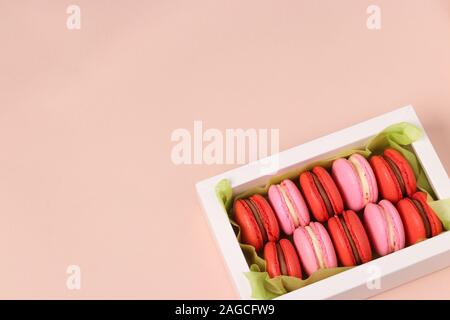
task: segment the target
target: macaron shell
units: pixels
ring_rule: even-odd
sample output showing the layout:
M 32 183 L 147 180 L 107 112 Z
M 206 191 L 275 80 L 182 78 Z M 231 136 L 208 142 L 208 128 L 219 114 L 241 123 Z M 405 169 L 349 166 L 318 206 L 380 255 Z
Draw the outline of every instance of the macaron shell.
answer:
M 281 275 L 280 266 L 277 255 L 276 243 L 274 242 L 267 242 L 264 248 L 264 258 L 266 261 L 266 270 L 271 278 Z
M 409 245 L 415 244 L 418 241 L 426 239 L 426 230 L 419 212 L 418 213 L 417 209 L 410 198 L 404 198 L 397 203 L 397 209 L 399 213 L 404 227 L 406 244 Z
M 310 224 L 310 225 L 318 238 L 322 248 L 323 257 L 326 262 L 326 267 L 329 268 L 337 267 L 337 259 L 333 244 L 329 235 L 325 228 L 321 223 L 314 222 Z
M 396 251 L 401 249 L 405 247 L 405 234 L 403 224 L 400 216 L 397 210 L 393 204 L 387 200 L 382 199 L 379 203 L 379 204 L 383 209 L 385 213 L 389 215 L 393 224 L 395 240 L 395 246 L 394 250 Z
M 426 200 L 426 194 L 423 192 L 417 192 L 412 195 L 412 198 L 418 201 L 422 204 L 422 206 L 424 209 L 430 223 L 432 232 L 432 236 L 435 236 L 441 233 L 443 228 L 442 223 L 439 219 L 435 213 L 428 204 Z
M 341 213 L 344 209 L 343 201 L 339 191 L 336 185 L 328 172 L 323 168 L 319 166 L 315 166 L 312 170 L 319 180 L 326 192 L 329 198 L 333 208 L 335 214 Z
M 332 165 L 332 175 L 339 189 L 347 208 L 358 211 L 362 209 L 364 205 L 363 189 L 358 175 L 352 163 L 348 159 L 339 158 L 334 161 Z
M 384 155 L 390 159 L 396 164 L 399 169 L 405 185 L 406 191 L 407 196 L 412 196 L 412 194 L 416 192 L 416 180 L 415 175 L 408 161 L 401 154 L 401 153 L 394 149 L 389 148 L 384 151 Z
M 356 246 L 362 263 L 366 263 L 372 259 L 372 252 L 369 240 L 366 232 L 358 216 L 354 211 L 349 210 L 344 212 L 343 216 L 352 237 Z
M 281 194 L 276 185 L 271 185 L 268 192 L 269 199 L 277 215 L 280 226 L 284 233 L 288 235 L 292 234 L 295 229 L 295 226 L 292 218 L 290 215 L 288 208 L 285 203 Z
M 350 243 L 340 222 L 338 217 L 334 216 L 328 220 L 328 229 L 335 249 L 338 256 L 339 260 L 343 266 L 352 266 L 356 265 L 356 260 L 353 254 L 352 249 Z
M 281 183 L 284 185 L 288 192 L 289 196 L 293 203 L 298 215 L 299 222 L 301 226 L 305 226 L 309 224 L 310 220 L 310 214 L 304 199 L 300 191 L 294 183 L 290 180 L 285 180 Z
M 320 267 L 317 260 L 312 242 L 307 232 L 304 227 L 299 227 L 294 231 L 293 238 L 294 244 L 300 258 L 301 264 L 304 270 L 308 276 L 315 272 Z
M 378 188 L 376 178 L 371 166 L 370 165 L 366 158 L 361 155 L 357 153 L 356 153 L 349 157 L 352 161 L 359 163 L 359 164 L 363 170 L 363 174 L 369 186 L 369 202 L 376 202 L 378 199 Z
M 364 222 L 368 235 L 375 250 L 378 255 L 382 256 L 386 255 L 390 253 L 389 239 L 388 228 L 382 209 L 378 204 L 370 203 L 365 206 L 364 212 Z
M 256 221 L 252 213 L 243 200 L 237 200 L 234 204 L 234 217 L 236 222 L 240 227 L 241 235 L 241 239 L 242 243 L 248 244 L 255 247 L 256 252 L 263 248 L 263 238 L 260 231 Z
M 307 171 L 301 174 L 299 179 L 302 190 L 311 211 L 316 220 L 323 222 L 328 219 L 328 215 L 326 207 L 324 202 L 316 186 L 312 177 L 311 173 Z
M 265 198 L 258 194 L 256 194 L 250 197 L 257 207 L 259 212 L 268 237 L 268 241 L 278 241 L 280 232 L 278 222 L 274 212 Z
M 375 174 L 379 190 L 383 198 L 395 203 L 402 199 L 402 193 L 401 188 L 395 174 L 389 166 L 385 159 L 380 156 L 372 156 L 370 159 L 370 163 Z
M 279 243 L 284 255 L 288 274 L 290 276 L 301 278 L 302 276 L 302 272 L 299 259 L 295 249 L 291 242 L 289 240 L 285 239 L 281 239 Z

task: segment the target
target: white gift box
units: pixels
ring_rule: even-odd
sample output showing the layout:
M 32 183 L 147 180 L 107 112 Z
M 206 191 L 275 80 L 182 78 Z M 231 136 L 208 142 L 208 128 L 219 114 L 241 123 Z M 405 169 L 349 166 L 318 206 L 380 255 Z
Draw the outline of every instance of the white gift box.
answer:
M 412 144 L 414 150 L 438 199 L 450 198 L 450 182 L 446 172 L 422 126 L 412 106 L 407 106 L 374 118 L 345 129 L 287 150 L 261 161 L 254 162 L 197 183 L 196 189 L 208 221 L 240 297 L 244 299 L 251 299 L 251 286 L 244 273 L 249 271 L 249 267 L 240 248 L 229 220 L 215 192 L 215 185 L 222 179 L 229 179 L 234 195 L 256 186 L 263 186 L 272 176 L 295 170 L 317 160 L 326 158 L 346 149 L 363 146 L 369 139 L 390 125 L 401 122 L 409 122 L 422 129 L 424 136 Z M 450 265 L 450 232 L 445 232 L 439 235 L 398 251 L 283 295 L 277 299 L 360 299 L 369 297 Z M 268 161 L 276 164 L 279 170 L 275 173 L 268 174 Z

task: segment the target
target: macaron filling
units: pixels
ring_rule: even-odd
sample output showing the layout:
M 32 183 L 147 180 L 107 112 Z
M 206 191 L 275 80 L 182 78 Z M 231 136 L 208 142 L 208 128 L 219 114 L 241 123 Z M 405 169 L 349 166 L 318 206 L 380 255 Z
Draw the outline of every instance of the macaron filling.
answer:
M 314 233 L 314 232 L 310 226 L 306 226 L 305 229 L 307 232 L 312 243 L 315 254 L 319 267 L 320 268 L 324 268 L 326 267 L 325 264 L 322 249 L 318 239 L 317 239 L 315 234 Z
M 370 188 L 368 180 L 364 172 L 364 169 L 361 164 L 357 159 L 350 157 L 349 160 L 353 165 L 356 170 L 358 176 L 361 183 L 362 191 L 363 191 L 364 203 L 366 203 L 370 201 Z
M 390 157 L 383 156 L 384 160 L 385 159 L 389 166 L 393 171 L 399 183 L 401 189 L 402 195 L 405 195 L 406 193 L 406 189 L 404 181 L 402 176 L 400 170 L 394 162 L 394 161 L 389 158 Z
M 280 268 L 280 271 L 282 275 L 288 275 L 287 267 L 285 257 L 282 249 L 278 242 L 276 245 L 276 247 L 277 255 Z
M 326 207 L 327 212 L 329 217 L 332 217 L 334 214 L 334 212 L 329 198 L 324 188 L 316 175 L 316 174 L 311 171 L 312 172 L 310 172 L 314 182 L 323 200 Z
M 381 206 L 379 206 L 381 209 L 382 214 L 384 217 L 386 224 L 387 228 L 388 242 L 389 252 L 391 252 L 395 251 L 396 243 L 395 235 L 394 224 L 392 217 L 390 216 L 386 210 L 386 209 Z
M 338 218 L 342 226 L 348 240 L 351 247 L 352 252 L 354 257 L 355 257 L 356 264 L 361 264 L 361 259 L 357 249 L 347 225 L 343 216 L 338 216 Z
M 281 185 L 277 185 L 277 187 L 282 197 L 285 204 L 288 209 L 289 214 L 293 220 L 294 225 L 296 228 L 299 224 L 299 220 L 295 206 L 289 195 L 288 191 L 285 185 L 283 184 L 279 184 Z
M 425 210 L 419 200 L 411 199 L 413 203 L 417 209 L 423 221 L 426 233 L 426 237 L 429 238 L 432 236 L 431 225 L 429 220 L 426 214 Z
M 261 233 L 263 240 L 264 243 L 267 242 L 268 238 L 267 234 L 257 208 L 256 206 L 251 199 L 244 199 L 245 205 L 246 203 L 249 208 L 256 221 L 259 229 Z

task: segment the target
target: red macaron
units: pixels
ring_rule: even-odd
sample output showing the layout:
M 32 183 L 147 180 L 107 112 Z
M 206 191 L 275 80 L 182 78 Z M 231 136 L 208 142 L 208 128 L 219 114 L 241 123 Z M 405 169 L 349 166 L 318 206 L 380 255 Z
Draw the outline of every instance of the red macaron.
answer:
M 369 240 L 366 232 L 361 221 L 356 213 L 352 210 L 348 210 L 337 216 L 333 217 L 328 220 L 328 230 L 332 240 L 339 259 L 343 266 L 353 266 L 368 262 L 372 259 L 372 252 Z
M 234 214 L 236 223 L 240 226 L 241 232 L 241 241 L 246 244 L 252 245 L 258 251 L 262 249 L 265 243 L 269 241 L 278 241 L 280 232 L 277 219 L 272 209 L 267 201 L 263 196 L 257 194 L 245 199 L 240 199 L 234 202 Z
M 299 180 L 302 189 L 309 207 L 316 220 L 320 222 L 325 222 L 331 217 L 342 212 L 344 208 L 342 198 L 336 185 L 327 170 L 319 166 L 315 166 L 311 171 L 307 171 L 301 174 Z
M 417 243 L 417 242 L 437 235 L 441 233 L 443 228 L 441 222 L 432 209 L 427 203 L 426 199 L 427 197 L 424 192 L 416 192 L 409 198 L 405 198 L 399 201 L 397 205 L 397 209 L 399 213 L 404 226 L 407 245 L 411 245 Z
M 265 245 L 264 250 L 264 257 L 266 261 L 266 270 L 271 278 L 282 275 L 295 277 L 302 278 L 302 272 L 299 259 L 297 255 L 296 251 L 293 245 L 289 240 L 285 239 L 281 239 L 278 243 L 274 242 L 269 242 Z
M 370 163 L 375 174 L 380 192 L 383 198 L 395 203 L 404 197 L 408 196 L 409 198 L 416 190 L 416 179 L 413 170 L 408 162 L 399 152 L 391 148 L 389 148 L 384 151 L 383 155 L 378 155 L 370 157 Z

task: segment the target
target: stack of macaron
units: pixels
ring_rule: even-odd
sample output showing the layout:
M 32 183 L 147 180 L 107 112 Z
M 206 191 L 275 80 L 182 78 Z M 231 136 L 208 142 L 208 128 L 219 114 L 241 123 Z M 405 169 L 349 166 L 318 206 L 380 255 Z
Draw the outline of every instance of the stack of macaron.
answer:
M 266 262 L 266 269 L 270 277 L 283 275 L 303 278 L 312 274 L 319 269 L 359 265 L 365 263 L 378 256 L 383 256 L 425 239 L 432 237 L 442 232 L 442 223 L 427 203 L 427 195 L 417 189 L 414 172 L 406 159 L 396 149 L 388 148 L 380 155 L 374 155 L 368 160 L 357 152 L 348 158 L 340 158 L 333 161 L 330 170 L 320 166 L 316 166 L 310 170 L 301 173 L 297 181 L 287 179 L 270 186 L 267 196 L 256 194 L 244 199 L 239 199 L 234 202 L 234 218 L 241 230 L 241 242 L 253 246 L 258 254 L 262 254 Z
M 412 245 L 421 240 L 435 236 L 442 232 L 442 224 L 427 202 L 427 195 L 423 192 L 417 191 L 416 178 L 413 170 L 408 162 L 399 152 L 390 148 L 385 150 L 383 154 L 371 157 L 370 162 L 377 179 L 382 198 L 395 204 L 399 215 L 398 225 L 403 224 L 403 229 L 406 245 Z M 380 207 L 389 213 L 388 207 L 380 203 Z M 398 236 L 403 234 L 401 229 Z M 369 223 L 370 214 L 367 219 Z M 385 215 L 389 218 L 389 214 Z M 365 211 L 370 211 L 370 208 Z

